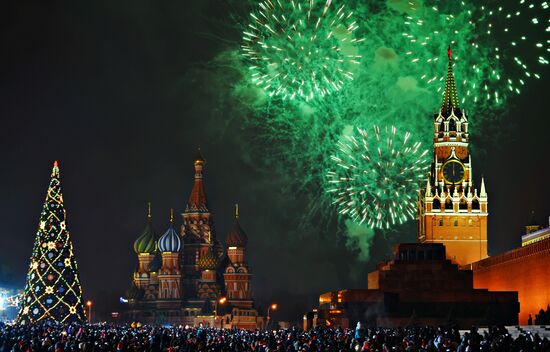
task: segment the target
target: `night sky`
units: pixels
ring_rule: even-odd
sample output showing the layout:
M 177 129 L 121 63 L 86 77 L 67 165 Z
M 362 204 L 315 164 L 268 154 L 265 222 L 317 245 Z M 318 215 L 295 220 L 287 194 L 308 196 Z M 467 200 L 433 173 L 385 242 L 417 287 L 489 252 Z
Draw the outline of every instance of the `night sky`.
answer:
M 59 159 L 68 224 L 76 252 L 85 298 L 95 300 L 100 313 L 116 309 L 118 299 L 130 285 L 136 260 L 131 246 L 145 225 L 147 201 L 152 201 L 155 232 L 162 234 L 168 228 L 169 208 L 183 212 L 193 181 L 192 160 L 199 145 L 207 162 L 205 173 L 206 193 L 215 216 L 218 238 L 223 240 L 233 222 L 234 202 L 240 203 L 240 222 L 249 237 L 248 259 L 254 275 L 255 295 L 259 302 L 282 301 L 280 318 L 296 319 L 317 300 L 319 294 L 332 289 L 366 287 L 366 274 L 380 260 L 387 257 L 393 243 L 416 239 L 414 221 L 403 234 L 383 238 L 375 236 L 370 263 L 360 262 L 339 233 L 311 225 L 297 232 L 306 203 L 297 194 L 282 191 L 288 188 L 276 174 L 257 167 L 263 146 L 251 144 L 255 131 L 243 127 L 241 117 L 229 115 L 214 103 L 224 85 L 209 69 L 209 62 L 230 45 L 238 43 L 239 33 L 232 29 L 228 6 L 216 6 L 221 1 L 131 1 L 57 2 L 11 2 L 0 11 L 0 116 L 2 120 L 0 183 L 2 222 L 0 233 L 0 284 L 22 288 L 53 161 Z M 542 80 L 531 80 L 520 96 L 512 98 L 499 126 L 484 126 L 487 132 L 471 142 L 480 153 L 472 155 L 475 176 L 484 175 L 489 196 L 489 251 L 494 255 L 519 245 L 523 227 L 534 210 L 536 221 L 547 226 L 550 213 L 548 174 L 548 133 L 550 126 L 547 110 L 549 69 L 544 70 Z M 418 116 L 426 119 L 426 133 L 432 133 L 431 116 Z M 475 119 L 475 109 L 469 108 L 470 119 Z M 497 131 L 506 138 L 492 138 Z

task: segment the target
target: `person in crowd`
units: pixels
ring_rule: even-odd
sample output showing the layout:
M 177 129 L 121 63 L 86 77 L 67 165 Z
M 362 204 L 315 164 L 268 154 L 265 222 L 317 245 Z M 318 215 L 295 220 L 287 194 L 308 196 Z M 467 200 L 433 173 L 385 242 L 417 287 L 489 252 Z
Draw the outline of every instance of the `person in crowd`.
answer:
M 522 333 L 514 339 L 504 327 L 492 327 L 481 335 L 475 327 L 461 335 L 457 328 L 418 327 L 389 329 L 379 328 L 370 328 L 358 323 L 355 329 L 344 329 L 337 327 L 318 327 L 308 330 L 293 328 L 277 330 L 233 330 L 204 327 L 187 328 L 181 327 L 165 327 L 142 325 L 114 325 L 106 324 L 70 325 L 38 324 L 36 325 L 8 325 L 0 327 L 0 352 L 149 352 L 246 351 L 262 352 L 281 351 L 295 352 L 306 351 L 341 351 L 388 352 L 392 351 L 407 352 L 455 351 L 459 352 L 480 351 L 550 351 L 550 341 L 536 334 Z

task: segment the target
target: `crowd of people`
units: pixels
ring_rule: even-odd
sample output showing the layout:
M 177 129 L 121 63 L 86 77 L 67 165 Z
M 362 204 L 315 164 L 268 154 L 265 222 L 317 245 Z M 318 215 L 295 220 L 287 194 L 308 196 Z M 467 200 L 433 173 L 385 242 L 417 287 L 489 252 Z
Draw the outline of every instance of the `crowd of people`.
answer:
M 0 352 L 104 352 L 150 351 L 154 352 L 199 351 L 375 351 L 389 352 L 394 351 L 550 351 L 550 343 L 548 339 L 527 333 L 521 334 L 515 339 L 503 328 L 492 328 L 482 334 L 473 328 L 468 332 L 461 334 L 457 329 L 429 328 L 365 329 L 360 324 L 354 329 L 347 329 L 320 327 L 306 331 L 295 328 L 266 331 L 227 330 L 198 327 L 194 328 L 147 326 L 134 327 L 121 325 L 100 324 L 79 326 L 75 325 L 43 325 L 26 326 L 18 325 L 0 327 Z
M 542 309 L 541 308 L 539 312 L 540 313 L 535 316 L 535 325 L 550 325 L 550 305 L 548 305 L 546 309 L 546 311 Z M 532 318 L 530 315 L 529 317 L 532 322 Z

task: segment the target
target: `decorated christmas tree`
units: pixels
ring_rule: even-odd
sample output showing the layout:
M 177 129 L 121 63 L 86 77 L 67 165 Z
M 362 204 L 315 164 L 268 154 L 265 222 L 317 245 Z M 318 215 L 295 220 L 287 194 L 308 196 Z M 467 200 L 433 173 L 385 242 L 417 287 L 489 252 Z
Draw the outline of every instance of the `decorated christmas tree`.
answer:
M 81 322 L 85 319 L 82 301 L 82 291 L 79 280 L 77 266 L 70 237 L 66 223 L 66 214 L 63 203 L 58 165 L 56 160 L 53 167 L 49 186 L 40 219 L 28 272 L 26 285 L 21 304 L 18 320 L 20 324 L 26 324 L 45 321 L 62 323 Z

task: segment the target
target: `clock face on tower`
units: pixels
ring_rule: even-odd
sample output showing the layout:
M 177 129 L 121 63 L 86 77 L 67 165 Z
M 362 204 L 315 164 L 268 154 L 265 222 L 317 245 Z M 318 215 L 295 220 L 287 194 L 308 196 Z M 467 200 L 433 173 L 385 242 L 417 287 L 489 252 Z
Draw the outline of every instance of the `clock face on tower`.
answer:
M 442 170 L 443 177 L 445 182 L 455 184 L 461 183 L 463 181 L 465 174 L 465 167 L 460 161 L 456 160 L 449 160 L 443 165 Z

